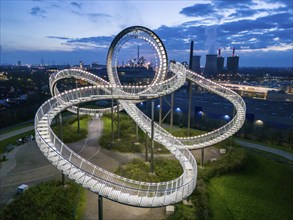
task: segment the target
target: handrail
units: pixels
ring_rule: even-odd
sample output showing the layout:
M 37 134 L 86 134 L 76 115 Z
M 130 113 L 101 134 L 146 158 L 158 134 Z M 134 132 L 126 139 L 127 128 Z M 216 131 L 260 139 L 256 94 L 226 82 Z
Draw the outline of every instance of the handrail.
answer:
M 170 70 L 175 74 L 170 78 L 165 80 L 167 69 L 167 55 L 164 45 L 158 36 L 149 29 L 139 26 L 133 26 L 124 30 L 117 35 L 113 41 L 108 52 L 107 61 L 107 67 L 109 82 L 89 72 L 77 69 L 68 69 L 52 74 L 49 79 L 50 91 L 53 97 L 41 105 L 35 116 L 35 132 L 37 145 L 50 162 L 62 172 L 79 184 L 104 197 L 124 204 L 142 207 L 158 207 L 178 202 L 190 195 L 196 186 L 197 170 L 197 164 L 195 158 L 188 149 L 203 148 L 219 142 L 227 138 L 240 129 L 244 122 L 246 107 L 242 98 L 236 93 L 187 69 L 181 63 L 170 62 Z M 135 104 L 142 100 L 158 98 L 173 93 L 185 83 L 187 78 L 200 86 L 225 98 L 232 103 L 236 110 L 236 114 L 230 122 L 212 132 L 193 137 L 175 137 L 156 123 L 154 125 L 154 140 L 167 148 L 181 164 L 183 172 L 179 177 L 169 181 L 157 183 L 143 182 L 130 179 L 114 174 L 86 160 L 72 150 L 56 136 L 50 126 L 54 117 L 66 109 L 72 112 L 77 112 L 75 105 L 86 102 L 107 99 L 118 99 L 118 104 L 114 109 L 115 111 L 124 109 L 140 128 L 151 137 L 151 130 L 152 120 L 143 113 Z M 127 86 L 121 85 L 117 72 L 117 55 L 123 44 L 131 38 L 141 38 L 151 45 L 157 52 L 159 65 L 154 78 L 149 86 Z M 93 85 L 74 89 L 60 93 L 57 88 L 57 82 L 62 79 L 71 77 L 83 80 Z M 100 114 L 111 110 L 111 108 L 97 109 L 79 108 L 81 114 Z
M 50 149 L 65 161 L 69 162 L 73 166 L 86 175 L 90 174 L 92 179 L 105 183 L 113 188 L 122 187 L 123 185 L 123 190 L 127 189 L 137 193 L 137 195 L 143 193 L 151 196 L 154 191 L 156 195 L 160 194 L 164 195 L 164 201 L 173 202 L 165 199 L 172 192 L 183 190 L 182 194 L 177 198 L 181 199 L 191 193 L 195 186 L 196 182 L 197 165 L 195 160 L 191 153 L 175 138 L 168 137 L 168 140 L 172 142 L 174 146 L 166 146 L 175 156 L 179 161 L 183 169 L 183 174 L 179 177 L 173 180 L 159 183 L 151 183 L 136 181 L 119 176 L 103 169 L 87 161 L 74 152 L 68 147 L 57 137 L 49 126 L 55 116 L 61 111 L 79 103 L 96 100 L 105 99 L 105 97 L 118 98 L 124 95 L 126 91 L 122 91 L 120 87 L 105 84 L 80 88 L 64 92 L 51 98 L 40 107 L 36 114 L 35 120 L 36 138 L 38 145 Z M 185 72 L 181 70 L 176 73 L 174 77 L 159 85 L 153 85 L 152 91 L 157 92 L 154 94 L 144 94 L 147 98 L 151 97 L 156 99 L 160 95 L 158 91 L 163 91 L 164 88 L 168 88 L 168 93 L 171 93 L 183 85 L 185 81 Z M 136 113 L 138 113 L 137 109 L 130 99 L 138 100 L 141 95 L 134 92 L 126 95 L 128 100 L 119 101 L 123 108 L 134 118 Z M 45 121 L 47 125 L 47 135 L 49 135 L 49 141 L 46 141 L 38 130 L 38 123 L 46 117 Z M 144 123 L 138 123 L 145 131 L 150 130 L 150 119 L 145 116 L 138 114 L 144 118 Z M 186 161 L 193 167 L 192 171 L 187 172 Z M 53 75 L 51 87 L 55 85 L 57 77 Z M 164 144 L 161 139 L 155 136 L 155 140 Z M 83 72 L 79 72 L 77 77 L 84 77 Z M 62 146 L 62 151 L 58 151 L 57 146 Z M 87 171 L 83 169 L 83 165 L 87 167 Z M 150 206 L 158 206 L 155 202 Z M 113 94 L 107 94 L 110 90 Z M 175 147 L 181 144 L 181 148 Z M 191 190 L 184 190 L 186 187 Z M 51 91 L 56 91 L 56 89 L 51 89 Z M 133 91 L 137 91 L 136 87 Z M 49 143 L 54 143 L 53 146 Z M 145 204 L 140 205 L 145 207 Z M 182 64 L 175 64 L 179 66 Z M 63 77 L 67 77 L 65 74 Z M 108 90 L 106 92 L 104 88 Z

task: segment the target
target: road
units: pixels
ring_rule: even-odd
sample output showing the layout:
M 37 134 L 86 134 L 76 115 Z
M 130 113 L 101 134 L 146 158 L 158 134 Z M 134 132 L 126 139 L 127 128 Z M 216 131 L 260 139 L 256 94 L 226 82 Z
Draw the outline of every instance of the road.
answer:
M 293 161 L 293 154 L 279 149 L 269 147 L 264 145 L 248 142 L 239 140 L 235 140 L 236 143 L 244 147 L 252 148 L 255 149 L 268 152 L 285 158 L 289 160 Z
M 15 136 L 19 134 L 21 134 L 25 132 L 30 131 L 34 129 L 34 126 L 32 125 L 30 126 L 28 126 L 20 129 L 5 133 L 1 134 L 0 135 L 0 141 L 1 141 L 8 138 Z

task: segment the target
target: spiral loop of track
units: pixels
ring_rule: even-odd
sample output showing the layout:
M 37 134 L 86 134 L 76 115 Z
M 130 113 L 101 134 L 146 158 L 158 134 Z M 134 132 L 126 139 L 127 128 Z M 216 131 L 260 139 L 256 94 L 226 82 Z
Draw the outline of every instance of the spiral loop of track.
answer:
M 169 68 L 174 74 L 171 78 L 165 80 L 167 69 L 167 53 L 159 37 L 149 29 L 139 26 L 135 26 L 126 29 L 119 33 L 113 41 L 108 52 L 107 67 L 110 83 L 86 71 L 75 69 L 62 70 L 50 76 L 50 90 L 53 97 L 40 106 L 35 116 L 35 132 L 37 145 L 46 157 L 56 168 L 82 186 L 102 196 L 117 202 L 138 207 L 158 207 L 176 203 L 189 196 L 193 191 L 196 185 L 197 173 L 197 164 L 195 159 L 188 149 L 204 148 L 228 138 L 240 129 L 244 122 L 246 108 L 243 99 L 236 93 L 189 70 L 179 63 L 170 63 Z M 154 130 L 154 140 L 167 148 L 181 164 L 183 171 L 182 175 L 170 181 L 157 183 L 142 182 L 129 179 L 119 176 L 99 167 L 83 158 L 71 149 L 57 137 L 50 127 L 52 120 L 61 112 L 65 110 L 76 112 L 75 105 L 91 101 L 107 99 L 118 99 L 119 110 L 123 108 L 144 132 L 151 136 L 151 120 L 134 104 L 141 100 L 152 99 L 165 96 L 177 90 L 185 83 L 187 78 L 202 87 L 227 99 L 235 106 L 236 114 L 231 121 L 217 130 L 198 136 L 186 138 L 175 137 L 155 123 Z M 148 86 L 127 86 L 121 85 L 117 73 L 115 57 L 121 48 L 123 43 L 132 38 L 140 37 L 152 45 L 158 56 L 159 64 L 153 81 Z M 72 78 L 81 79 L 93 85 L 87 87 L 79 88 L 59 93 L 56 85 L 59 79 Z M 95 115 L 100 115 L 111 109 L 94 109 L 82 108 L 78 111 L 82 114 Z

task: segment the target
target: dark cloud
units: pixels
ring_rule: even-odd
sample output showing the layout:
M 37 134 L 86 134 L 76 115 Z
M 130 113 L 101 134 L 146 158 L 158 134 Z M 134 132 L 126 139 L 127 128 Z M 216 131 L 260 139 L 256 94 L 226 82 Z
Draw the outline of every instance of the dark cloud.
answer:
M 186 16 L 191 17 L 205 16 L 209 14 L 213 14 L 216 12 L 211 4 L 196 4 L 194 5 L 189 7 L 183 8 L 180 12 L 180 14 L 182 14 Z
M 41 7 L 33 7 L 31 10 L 30 14 L 34 16 L 39 17 L 45 18 L 46 16 L 45 15 L 46 11 L 45 10 L 40 8 Z
M 86 43 L 103 44 L 108 44 L 110 45 L 112 40 L 113 40 L 114 37 L 112 36 L 99 36 L 97 37 L 80 38 L 72 39 L 68 40 L 68 43 Z
M 87 15 L 90 16 L 91 18 L 95 18 L 106 17 L 110 18 L 114 17 L 108 14 L 100 13 L 91 13 Z
M 255 3 L 251 0 L 239 0 L 235 1 L 231 0 L 216 0 L 212 1 L 212 2 L 215 8 L 216 7 L 220 9 L 229 8 L 246 7 L 249 5 L 255 5 Z
M 236 12 L 230 15 L 229 16 L 229 17 L 233 18 L 237 17 L 236 18 L 253 16 L 254 14 L 259 13 L 259 11 L 255 11 L 250 9 L 246 7 L 244 8 L 240 8 L 236 9 Z
M 71 2 L 70 4 L 80 10 L 82 5 L 81 3 L 75 2 Z
M 65 37 L 51 36 L 47 36 L 47 38 L 52 39 L 57 39 L 64 40 L 68 40 L 72 38 L 69 38 Z
M 216 0 L 209 4 L 198 4 L 182 9 L 179 13 L 191 17 L 200 17 L 207 22 L 212 16 L 222 21 L 217 25 L 206 25 L 206 22 L 202 22 L 197 20 L 189 21 L 177 26 L 162 26 L 154 30 L 154 31 L 162 40 L 168 52 L 169 59 L 175 58 L 177 60 L 188 59 L 188 53 L 191 39 L 195 42 L 194 49 L 204 57 L 205 52 L 216 53 L 218 47 L 225 48 L 234 47 L 238 50 L 245 49 L 259 51 L 255 53 L 260 53 L 262 49 L 287 44 L 292 44 L 292 37 L 293 29 L 292 25 L 293 19 L 293 14 L 290 8 L 281 7 L 273 9 L 251 9 L 254 3 L 249 0 L 228 1 L 224 0 Z M 63 40 L 63 44 L 72 46 L 77 50 L 81 49 L 100 48 L 97 50 L 106 52 L 115 36 L 105 36 L 81 38 L 77 39 L 53 36 L 48 36 L 48 38 Z M 228 19 L 223 20 L 219 19 L 219 14 L 221 9 L 231 9 L 235 9 L 235 13 L 231 14 Z M 85 14 L 93 19 L 98 18 L 110 18 L 113 16 L 103 13 Z M 264 16 L 253 20 L 253 17 L 260 14 Z M 283 0 L 279 3 L 290 5 L 287 1 Z M 137 50 L 134 48 L 128 47 L 128 50 Z M 279 2 L 273 1 L 274 5 Z

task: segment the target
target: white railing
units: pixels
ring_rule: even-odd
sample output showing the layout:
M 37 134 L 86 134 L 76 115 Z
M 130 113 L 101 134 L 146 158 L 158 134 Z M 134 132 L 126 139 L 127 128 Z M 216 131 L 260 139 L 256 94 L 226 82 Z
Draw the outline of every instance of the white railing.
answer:
M 126 92 L 120 87 L 104 85 L 86 87 L 70 90 L 53 97 L 42 105 L 37 112 L 35 118 L 36 142 L 44 154 L 57 168 L 80 184 L 101 195 L 119 202 L 127 204 L 145 207 L 153 207 L 165 205 L 177 202 L 191 194 L 195 187 L 196 183 L 197 166 L 193 155 L 175 138 L 170 136 L 167 142 L 162 140 L 155 129 L 155 140 L 165 145 L 174 155 L 179 161 L 183 169 L 183 174 L 179 177 L 171 181 L 158 183 L 149 183 L 131 180 L 114 174 L 103 169 L 93 164 L 81 157 L 64 144 L 54 133 L 50 127 L 51 122 L 56 115 L 62 111 L 76 104 L 96 100 L 108 98 L 123 99 L 131 99 L 136 100 L 140 99 L 141 94 L 127 92 L 127 97 L 125 97 Z M 185 74 L 179 71 L 174 78 L 159 85 L 154 85 L 152 89 L 156 94 L 144 94 L 146 98 L 155 97 L 159 97 L 157 91 L 163 91 L 167 88 L 167 92 L 173 92 L 185 83 Z M 131 101 L 120 101 L 121 104 L 130 115 L 131 117 L 136 118 L 136 121 L 142 128 L 150 133 L 150 119 L 144 116 L 144 122 L 138 122 L 141 114 L 137 115 L 137 109 Z M 52 76 L 51 91 L 57 91 L 53 88 L 56 81 L 57 76 Z M 86 74 L 81 73 L 78 77 L 85 77 Z M 136 92 L 141 88 L 135 88 Z M 62 78 L 60 73 L 58 79 Z M 69 77 L 65 73 L 64 77 Z M 115 197 L 113 192 L 117 192 Z M 177 148 L 180 144 L 181 148 Z
M 188 70 L 182 65 L 178 63 L 170 63 L 170 70 L 176 74 L 169 79 L 162 82 L 154 83 L 148 87 L 144 86 L 131 86 L 111 85 L 104 80 L 92 74 L 85 71 L 75 69 L 69 70 L 64 70 L 51 75 L 50 80 L 50 89 L 53 97 L 43 104 L 36 113 L 35 119 L 36 141 L 41 150 L 48 159 L 61 171 L 80 184 L 94 192 L 108 198 L 125 204 L 144 207 L 154 207 L 171 204 L 180 201 L 190 195 L 194 189 L 196 184 L 197 168 L 196 162 L 193 156 L 187 148 L 203 148 L 219 142 L 234 134 L 241 127 L 244 122 L 246 109 L 244 101 L 238 94 L 199 75 Z M 91 101 L 106 99 L 117 99 L 119 103 L 119 109 L 124 109 L 143 131 L 151 137 L 151 120 L 134 104 L 146 99 L 157 98 L 172 93 L 182 86 L 185 82 L 187 78 L 202 87 L 223 97 L 230 101 L 236 109 L 236 113 L 232 120 L 217 130 L 201 135 L 193 137 L 185 138 L 174 137 L 164 129 L 155 123 L 154 128 L 154 140 L 163 145 L 171 152 L 180 163 L 183 169 L 182 175 L 174 180 L 158 183 L 149 183 L 132 180 L 114 174 L 95 165 L 81 157 L 73 151 L 56 136 L 50 127 L 53 118 L 62 111 L 66 109 L 76 112 L 76 108 L 74 105 Z M 60 94 L 57 88 L 56 84 L 59 79 L 73 77 L 78 79 L 82 79 L 95 86 L 79 88 L 64 92 Z M 94 109 L 80 108 L 80 114 L 97 114 L 101 112 L 110 111 L 112 108 L 100 109 Z

